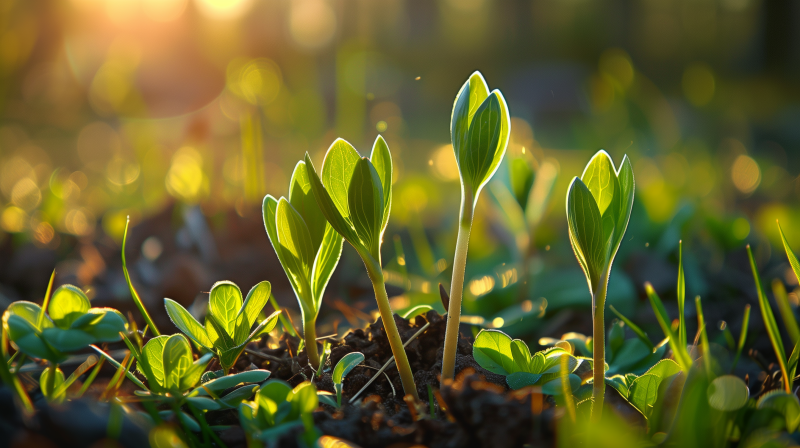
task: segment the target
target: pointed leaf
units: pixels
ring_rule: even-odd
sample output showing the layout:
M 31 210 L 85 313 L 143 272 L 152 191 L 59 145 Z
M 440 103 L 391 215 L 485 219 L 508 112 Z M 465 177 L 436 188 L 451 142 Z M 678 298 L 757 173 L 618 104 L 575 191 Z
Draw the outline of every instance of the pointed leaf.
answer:
M 625 155 L 619 167 L 617 174 L 620 196 L 620 201 L 619 205 L 620 209 L 619 216 L 616 220 L 614 239 L 611 249 L 612 260 L 620 246 L 628 225 L 634 200 L 635 182 L 632 166 L 629 158 Z
M 476 71 L 470 77 L 461 88 L 456 97 L 451 115 L 451 138 L 457 162 L 460 161 L 460 154 L 467 150 L 467 146 L 469 127 L 472 120 L 479 107 L 489 95 L 489 89 L 481 73 Z
M 570 186 L 567 197 L 567 213 L 570 241 L 574 252 L 586 276 L 590 291 L 595 292 L 598 287 L 606 265 L 606 241 L 604 237 L 600 213 L 596 202 L 591 192 L 579 178 L 575 177 Z
M 290 183 L 289 197 L 288 198 L 289 202 L 302 218 L 308 229 L 311 241 L 312 251 L 316 252 L 321 244 L 325 230 L 327 222 L 318 205 L 311 190 L 311 184 L 304 161 L 299 161 L 295 167 Z
M 778 224 L 779 231 L 784 248 L 786 254 L 791 267 L 794 273 L 796 278 L 800 281 L 800 263 L 791 248 L 781 228 L 779 222 Z
M 370 158 L 373 165 L 379 176 L 383 194 L 383 214 L 382 223 L 380 228 L 381 235 L 385 231 L 390 215 L 392 199 L 392 171 L 393 169 L 391 155 L 388 146 L 382 136 L 378 135 L 374 143 Z
M 354 228 L 362 244 L 376 260 L 380 260 L 381 226 L 383 215 L 383 191 L 378 173 L 368 159 L 362 158 L 357 163 L 353 173 L 348 192 L 348 203 Z
M 260 313 L 268 302 L 271 291 L 271 285 L 269 281 L 262 281 L 254 286 L 248 293 L 243 305 L 239 311 L 237 318 L 237 332 L 235 340 L 240 344 L 249 333 L 250 329 Z M 243 334 L 239 334 L 239 321 L 243 322 L 242 326 L 245 330 Z
M 357 352 L 352 352 L 342 357 L 335 367 L 332 374 L 332 381 L 336 384 L 341 384 L 348 373 L 354 369 L 359 364 L 364 361 L 365 357 L 363 353 Z
M 165 297 L 165 308 L 173 324 L 187 336 L 203 347 L 210 349 L 214 346 L 212 342 L 205 329 L 185 308 L 175 301 Z
M 340 259 L 343 246 L 343 237 L 328 224 L 325 229 L 324 237 L 315 258 L 311 276 L 311 282 L 312 293 L 315 303 L 315 310 L 319 310 L 326 287 Z
M 141 359 L 137 364 L 137 368 L 147 379 L 151 389 L 158 391 L 166 387 L 163 358 L 164 347 L 170 336 L 163 335 L 150 339 L 144 346 L 141 353 Z
M 346 217 L 340 212 L 316 171 L 307 152 L 304 159 L 311 182 L 311 189 L 318 206 L 328 222 L 336 231 L 352 244 L 356 245 L 359 244 L 358 239 L 349 217 L 349 211 Z

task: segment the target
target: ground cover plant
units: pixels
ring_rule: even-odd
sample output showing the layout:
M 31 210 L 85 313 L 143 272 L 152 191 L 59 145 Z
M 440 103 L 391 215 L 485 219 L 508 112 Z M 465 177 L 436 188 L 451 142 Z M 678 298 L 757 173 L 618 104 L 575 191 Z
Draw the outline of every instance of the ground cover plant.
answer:
M 382 246 L 392 206 L 395 168 L 387 142 L 379 134 L 367 158 L 341 137 L 330 145 L 318 173 L 308 153 L 294 167 L 287 197 L 265 196 L 259 218 L 284 273 L 299 306 L 303 332 L 295 331 L 290 312 L 275 305 L 271 281 L 256 282 L 245 297 L 236 282 L 218 281 L 190 305 L 163 298 L 165 321 L 156 329 L 156 309 L 149 309 L 135 288 L 125 258 L 127 226 L 122 239 L 122 273 L 134 307 L 127 318 L 116 309 L 93 307 L 86 291 L 68 284 L 53 290 L 55 274 L 51 276 L 42 304 L 17 300 L 3 312 L 1 376 L 10 411 L 27 432 L 41 438 L 62 417 L 89 402 L 102 417 L 97 440 L 132 447 L 140 440 L 129 434 L 144 434 L 152 446 L 200 447 L 463 446 L 792 446 L 800 440 L 800 405 L 795 384 L 800 353 L 800 333 L 793 302 L 780 279 L 771 283 L 785 332 L 779 326 L 752 249 L 746 246 L 747 283 L 755 293 L 768 342 L 750 349 L 750 306 L 742 302 L 738 339 L 724 322 L 708 322 L 700 295 L 687 305 L 685 257 L 691 250 L 678 239 L 675 301 L 647 281 L 641 285 L 650 309 L 636 315 L 607 306 L 618 319 L 606 324 L 605 311 L 615 257 L 623 246 L 634 203 L 635 187 L 632 164 L 626 155 L 617 168 L 608 153 L 599 150 L 566 189 L 567 235 L 589 289 L 583 319 L 591 324 L 591 336 L 572 331 L 540 338 L 537 346 L 518 337 L 504 318 L 463 315 L 469 242 L 480 193 L 500 167 L 509 142 L 510 123 L 508 107 L 499 91 L 491 91 L 476 71 L 458 91 L 451 117 L 451 137 L 462 188 L 450 288 L 440 283 L 434 302 L 395 307 L 387 289 L 393 266 L 406 266 L 402 246 L 390 263 L 383 263 Z M 365 266 L 377 307 L 373 323 L 318 338 L 317 322 L 326 289 L 341 261 L 345 239 Z M 511 194 L 527 215 L 528 243 L 553 189 L 555 162 L 539 165 L 538 173 L 514 160 L 510 169 Z M 779 225 L 783 250 L 795 279 L 800 284 L 800 265 Z M 760 367 L 757 378 L 736 369 L 745 355 Z M 526 285 L 513 313 L 533 313 Z M 363 310 L 341 306 L 345 319 Z M 67 378 L 61 367 L 78 364 Z M 167 335 L 170 321 L 179 332 Z M 493 193 L 502 205 L 502 188 Z M 697 322 L 686 319 L 690 307 Z M 402 284 L 411 284 L 407 270 Z

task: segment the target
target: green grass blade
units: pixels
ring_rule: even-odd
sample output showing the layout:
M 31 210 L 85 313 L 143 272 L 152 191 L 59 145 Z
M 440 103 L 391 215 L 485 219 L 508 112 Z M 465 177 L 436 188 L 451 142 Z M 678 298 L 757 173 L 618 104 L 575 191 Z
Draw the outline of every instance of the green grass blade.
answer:
M 130 277 L 126 262 L 125 251 L 130 218 L 128 217 L 126 221 L 121 252 L 123 271 L 126 281 L 135 303 L 138 309 L 142 315 L 146 323 L 150 328 L 152 333 L 157 337 L 161 334 L 152 320 L 139 295 L 132 283 Z
M 636 325 L 629 319 L 616 310 L 613 305 L 609 305 L 609 307 L 614 314 L 624 322 L 651 351 L 655 348 L 647 335 L 641 328 Z
M 645 287 L 649 299 L 657 319 L 665 335 L 669 340 L 670 347 L 677 362 L 683 371 L 688 372 L 692 363 L 691 359 L 685 346 L 681 346 L 676 336 L 672 330 L 668 316 L 661 300 L 649 282 L 646 282 Z
M 76 397 L 77 398 L 82 397 L 96 378 L 105 361 L 105 357 L 101 357 L 99 361 L 95 364 L 94 368 L 87 379 L 82 385 Z
M 738 343 L 736 354 L 731 367 L 731 373 L 735 369 L 744 347 L 746 341 L 747 331 L 749 326 L 749 322 L 750 312 L 751 308 L 749 304 L 745 306 L 741 332 L 740 337 Z
M 682 239 L 679 243 L 679 261 L 677 287 L 677 297 L 679 312 L 679 328 L 678 332 L 679 344 L 685 347 L 687 344 L 687 338 L 685 320 L 685 279 L 682 261 Z
M 0 363 L 0 379 L 7 384 L 22 405 L 27 415 L 32 415 L 34 411 L 34 407 L 31 400 L 22 384 L 17 376 L 11 373 L 9 367 L 10 363 L 7 363 L 4 358 Z
M 764 292 L 760 278 L 750 246 L 748 244 L 747 251 L 758 295 L 759 305 L 767 332 L 777 357 L 784 381 L 784 387 L 787 392 L 791 393 L 790 385 L 792 381 L 788 374 L 787 367 L 786 354 L 772 309 Z
M 122 365 L 112 357 L 106 353 L 98 347 L 94 345 L 90 345 L 89 347 L 96 351 L 100 355 L 118 369 L 122 368 Z M 130 380 L 136 385 L 146 391 L 150 390 L 131 372 L 127 369 L 125 369 L 125 376 Z
M 282 312 L 279 316 L 280 321 L 284 328 L 291 336 L 295 337 L 299 336 L 298 335 L 297 331 Z M 276 312 L 281 312 L 282 309 L 277 302 L 272 293 L 270 293 L 269 302 L 272 306 Z
M 37 321 L 36 327 L 41 331 L 45 314 L 47 311 L 51 297 L 56 271 L 54 269 L 51 275 L 43 302 Z
M 782 241 L 788 260 L 795 275 L 799 282 L 800 280 L 800 263 L 795 255 L 791 249 L 787 240 L 778 221 L 776 220 Z
M 793 344 L 797 344 L 800 339 L 800 328 L 794 314 L 793 308 L 789 302 L 787 292 L 781 280 L 775 278 L 772 283 L 772 289 L 778 308 L 787 331 Z
M 708 376 L 711 377 L 712 373 L 710 353 L 710 349 L 702 307 L 700 295 L 695 298 L 696 311 L 697 309 L 698 326 L 703 349 L 702 356 L 705 369 Z

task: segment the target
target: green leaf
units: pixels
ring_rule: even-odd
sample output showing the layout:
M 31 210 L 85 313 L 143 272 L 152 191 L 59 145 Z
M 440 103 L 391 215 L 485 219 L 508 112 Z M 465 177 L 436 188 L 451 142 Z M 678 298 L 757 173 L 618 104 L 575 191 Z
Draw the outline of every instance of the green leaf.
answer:
M 393 168 L 391 156 L 388 146 L 382 136 L 378 135 L 373 145 L 370 160 L 379 176 L 383 194 L 382 221 L 380 229 L 381 236 L 386 228 L 390 215 L 392 199 L 392 172 Z
M 343 246 L 343 237 L 331 226 L 327 224 L 323 239 L 315 258 L 311 276 L 311 283 L 312 293 L 315 303 L 315 309 L 319 311 L 324 293 L 328 283 L 340 259 Z
M 244 400 L 250 398 L 258 387 L 259 386 L 255 384 L 240 387 L 224 396 L 219 401 L 223 404 L 225 408 L 229 408 L 231 409 L 237 407 Z
M 336 384 L 341 384 L 348 373 L 354 369 L 359 364 L 364 361 L 365 357 L 362 353 L 358 352 L 347 353 L 344 357 L 342 357 L 335 367 L 332 374 L 332 381 Z
M 292 284 L 297 288 L 295 291 L 304 311 L 314 309 L 311 295 L 310 276 L 315 255 L 311 242 L 311 238 L 306 225 L 302 218 L 286 199 L 282 198 L 278 203 L 276 216 L 277 222 L 278 240 L 286 263 L 283 268 L 292 279 Z
M 733 375 L 724 375 L 714 379 L 709 386 L 707 392 L 709 405 L 715 409 L 726 412 L 735 411 L 742 408 L 747 402 L 749 398 L 749 389 L 742 379 Z
M 657 319 L 665 335 L 669 340 L 669 344 L 675 358 L 683 371 L 687 373 L 691 366 L 692 362 L 685 346 L 680 346 L 677 338 L 671 328 L 671 323 L 661 300 L 649 282 L 645 284 L 645 289 Z
M 352 222 L 353 220 L 348 198 L 351 183 L 357 164 L 361 158 L 356 150 L 350 143 L 343 139 L 339 138 L 334 141 L 327 151 L 323 162 L 321 179 L 327 190 L 340 215 L 347 221 Z M 308 159 L 305 164 L 309 166 Z M 324 208 L 320 207 L 324 213 Z
M 794 273 L 796 278 L 800 281 L 800 263 L 791 248 L 785 236 L 779 223 L 776 220 L 778 227 L 779 231 L 784 248 L 786 254 L 791 267 Z
M 234 348 L 236 344 L 223 325 L 213 313 L 208 313 L 205 320 L 206 326 L 206 331 L 215 348 L 218 352 L 228 350 Z
M 662 360 L 649 370 L 643 375 L 630 382 L 628 401 L 647 418 L 651 415 L 654 406 L 658 398 L 659 387 L 663 380 L 677 374 L 681 371 L 679 366 L 671 360 Z
M 52 348 L 61 352 L 70 352 L 79 350 L 86 347 L 94 342 L 94 337 L 88 333 L 82 330 L 72 329 L 49 328 L 42 331 L 42 337 Z
M 191 405 L 200 410 L 205 411 L 209 411 L 218 410 L 222 407 L 219 403 L 211 399 L 204 397 L 189 397 L 185 400 Z
M 304 280 L 308 275 L 304 272 L 297 271 L 302 268 L 299 260 L 288 251 L 280 241 L 277 220 L 277 213 L 279 201 L 268 195 L 264 198 L 263 208 L 264 220 L 268 235 L 271 243 L 291 284 L 300 305 L 302 313 L 307 307 L 305 296 L 306 292 L 309 288 Z M 285 233 L 283 238 L 290 238 L 290 234 L 286 235 L 286 229 L 283 229 Z M 288 210 L 291 212 L 291 205 Z
M 506 376 L 506 381 L 509 387 L 516 390 L 529 386 L 536 384 L 537 382 L 542 376 L 541 374 L 536 374 L 527 372 L 519 371 Z
M 281 311 L 276 311 L 261 322 L 242 343 L 234 346 L 233 341 L 229 340 L 222 341 L 219 350 L 219 357 L 220 363 L 225 370 L 233 366 L 250 341 L 257 336 L 265 332 L 269 332 L 273 330 L 277 324 Z M 209 320 L 209 322 L 213 324 L 213 320 Z
M 455 100 L 451 117 L 451 136 L 452 142 L 456 156 L 456 160 L 460 160 L 459 155 L 462 151 L 467 151 L 467 138 L 470 124 L 479 107 L 489 95 L 489 91 L 488 86 L 480 72 L 475 71 L 461 88 L 458 93 Z
M 37 330 L 34 324 L 18 315 L 6 313 L 4 316 L 5 321 L 4 326 L 8 334 L 9 338 L 19 350 L 28 355 L 35 358 L 44 359 L 57 363 L 61 362 L 67 357 L 61 353 L 56 352 L 46 344 L 41 335 Z
M 607 261 L 607 242 L 604 238 L 600 211 L 592 193 L 579 178 L 575 177 L 570 185 L 567 198 L 567 213 L 569 234 L 572 247 L 578 261 L 586 276 L 589 289 L 594 293 L 599 286 Z
M 178 303 L 171 299 L 165 298 L 164 300 L 167 313 L 174 325 L 186 335 L 200 345 L 211 350 L 213 344 L 207 333 L 205 328 L 182 306 Z
M 629 393 L 629 389 L 628 384 L 624 375 L 616 375 L 605 378 L 605 383 L 613 387 L 623 398 L 627 400 Z
M 210 293 L 209 310 L 210 314 L 214 316 L 216 320 L 232 339 L 235 335 L 236 317 L 243 303 L 241 291 L 237 285 L 229 281 L 221 281 L 215 283 L 212 287 Z M 280 205 L 279 207 L 279 216 L 280 214 Z
M 597 205 L 600 214 L 605 222 L 607 217 L 611 219 L 613 229 L 614 224 L 619 217 L 621 188 L 619 184 L 613 162 L 606 151 L 600 149 L 592 158 L 586 166 L 582 174 L 581 179 L 593 196 Z
M 291 405 L 292 410 L 290 415 L 296 418 L 304 414 L 309 414 L 315 410 L 319 405 L 316 387 L 311 382 L 303 382 L 294 388 L 288 395 L 286 399 Z
M 747 251 L 757 291 L 759 306 L 768 335 L 773 347 L 783 376 L 784 386 L 789 392 L 792 388 L 792 382 L 793 378 L 789 376 L 787 369 L 786 353 L 775 318 L 768 300 L 764 292 L 758 271 L 749 245 L 748 244 Z
M 617 172 L 618 183 L 620 191 L 620 209 L 619 216 L 616 220 L 615 231 L 613 243 L 610 251 L 612 261 L 620 246 L 628 225 L 634 200 L 635 182 L 632 166 L 629 158 L 625 155 Z
M 94 342 L 115 342 L 121 339 L 120 333 L 126 331 L 126 321 L 119 311 L 109 308 L 91 308 L 85 316 L 94 315 L 99 318 L 95 322 L 81 329 L 92 335 Z
M 201 395 L 205 395 L 208 393 L 203 389 L 206 388 L 216 394 L 241 384 L 260 383 L 266 381 L 272 372 L 265 370 L 257 369 L 224 376 L 207 382 L 203 384 L 204 388 L 197 388 L 197 393 Z
M 190 368 L 192 361 L 192 353 L 188 340 L 181 334 L 169 336 L 164 345 L 162 363 L 164 368 L 165 388 L 173 390 L 180 390 L 181 379 Z
M 180 391 L 183 392 L 196 386 L 200 380 L 208 364 L 213 357 L 213 353 L 207 353 L 193 363 L 189 367 L 180 378 L 179 387 Z M 188 360 L 191 361 L 191 355 Z
M 354 228 L 363 247 L 367 249 L 376 261 L 380 259 L 381 228 L 383 216 L 383 190 L 379 175 L 368 158 L 363 158 L 358 161 L 353 172 L 353 176 L 349 186 L 348 195 L 348 203 Z
M 800 401 L 794 393 L 790 394 L 780 390 L 774 390 L 763 394 L 757 403 L 757 409 L 771 409 L 783 415 L 785 419 L 786 428 L 789 433 L 795 432 L 800 424 Z
M 301 217 L 307 226 L 311 241 L 312 252 L 316 252 L 322 242 L 323 237 L 327 225 L 327 221 L 318 206 L 311 190 L 311 183 L 304 161 L 299 161 L 295 167 L 290 181 L 290 185 L 288 201 Z
M 49 402 L 60 403 L 66 398 L 66 390 L 61 388 L 65 381 L 65 377 L 63 371 L 59 368 L 53 365 L 49 365 L 42 373 L 39 380 L 40 387 L 43 394 Z M 50 377 L 54 374 L 54 378 Z
M 531 362 L 531 355 L 528 347 L 522 340 L 514 339 L 509 346 L 512 354 L 512 358 L 516 366 L 515 370 L 522 371 L 526 371 L 529 369 Z
M 426 314 L 429 311 L 433 309 L 433 307 L 429 305 L 419 305 L 412 308 L 405 312 L 402 316 L 405 319 L 410 320 L 417 316 Z
M 614 305 L 609 305 L 609 307 L 614 314 L 618 317 L 634 332 L 641 342 L 645 344 L 651 351 L 655 348 L 645 332 L 626 317 L 617 311 L 613 306 Z
M 785 288 L 782 281 L 779 279 L 774 279 L 772 283 L 772 288 L 776 303 L 777 303 L 780 315 L 792 342 L 796 344 L 800 339 L 800 327 L 797 322 L 794 312 L 794 308 L 790 302 Z
M 466 151 L 461 151 L 458 161 L 462 176 L 466 178 L 466 184 L 471 188 L 476 198 L 480 190 L 494 173 L 505 152 L 507 144 L 509 126 L 507 124 L 508 117 L 503 115 L 504 109 L 502 96 L 496 91 L 487 97 L 479 107 L 474 116 L 468 131 Z
M 335 203 L 331 195 L 323 184 L 314 167 L 309 156 L 306 152 L 305 158 L 305 162 L 311 182 L 312 191 L 319 207 L 329 224 L 341 235 L 352 244 L 358 244 L 358 238 L 349 217 L 349 212 L 344 216 Z M 352 169 L 347 172 L 339 172 L 342 176 L 347 175 L 352 176 Z M 349 185 L 350 178 L 348 178 L 347 185 Z M 347 204 L 345 196 L 344 204 Z M 354 161 L 353 167 L 356 165 Z
M 146 378 L 151 389 L 157 392 L 166 387 L 163 357 L 164 348 L 169 336 L 163 335 L 151 339 L 142 347 L 141 359 L 137 364 L 137 368 Z
M 558 377 L 542 385 L 542 394 L 555 396 L 563 394 L 563 390 L 562 379 Z M 570 390 L 574 391 L 580 387 L 581 383 L 581 378 L 574 374 L 569 374 L 567 378 L 568 378 L 570 385 Z
M 267 281 L 262 281 L 254 286 L 248 293 L 243 304 L 238 313 L 237 319 L 235 343 L 241 344 L 249 333 L 250 329 L 260 313 L 268 302 L 271 291 L 271 284 Z
M 63 285 L 54 291 L 49 307 L 49 314 L 56 325 L 61 328 L 69 328 L 72 323 L 87 312 L 90 307 L 90 303 L 84 292 L 75 286 L 71 285 Z
M 503 375 L 508 375 L 517 371 L 521 371 L 514 362 L 513 355 L 511 351 L 511 338 L 501 331 L 484 329 L 477 335 L 473 348 L 473 356 L 476 362 L 483 368 L 491 372 Z

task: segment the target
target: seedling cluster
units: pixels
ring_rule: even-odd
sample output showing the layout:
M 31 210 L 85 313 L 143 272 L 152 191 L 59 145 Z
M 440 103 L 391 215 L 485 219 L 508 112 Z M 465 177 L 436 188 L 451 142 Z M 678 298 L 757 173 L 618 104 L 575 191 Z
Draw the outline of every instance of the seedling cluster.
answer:
M 132 401 L 139 403 L 139 419 L 154 429 L 154 441 L 170 435 L 189 446 L 225 446 L 218 433 L 228 427 L 208 424 L 207 413 L 235 409 L 251 446 L 269 443 L 289 433 L 298 434 L 298 443 L 313 447 L 322 434 L 315 425 L 314 413 L 323 405 L 339 413 L 396 363 L 405 400 L 414 419 L 438 417 L 431 381 L 418 388 L 405 346 L 429 327 L 430 321 L 404 342 L 400 335 L 386 289 L 381 252 L 392 205 L 393 161 L 387 142 L 379 135 L 365 158 L 345 139 L 334 140 L 318 171 L 308 154 L 296 165 L 290 181 L 288 198 L 267 195 L 262 203 L 265 231 L 292 287 L 302 316 L 302 349 L 311 374 L 294 387 L 263 370 L 235 368 L 250 342 L 275 329 L 282 311 L 263 316 L 272 293 L 269 281 L 257 283 L 244 298 L 238 285 L 228 281 L 216 282 L 211 288 L 203 323 L 176 301 L 164 299 L 165 311 L 181 333 L 165 336 L 155 326 L 128 275 L 123 238 L 123 271 L 133 298 L 146 324 L 142 330 L 116 310 L 90 307 L 90 300 L 80 288 L 66 284 L 53 291 L 53 275 L 42 305 L 23 301 L 12 303 L 3 314 L 1 376 L 26 412 L 35 412 L 29 392 L 20 379 L 22 367 L 37 360 L 45 366 L 37 383 L 46 400 L 54 404 L 82 396 L 106 361 L 117 369 L 100 398 L 109 403 L 115 415 L 134 415 Z M 559 339 L 545 338 L 539 341 L 545 349 L 533 353 L 527 344 L 496 329 L 484 329 L 476 334 L 471 357 L 486 371 L 504 376 L 509 389 L 553 396 L 557 407 L 563 407 L 564 440 L 585 435 L 613 418 L 603 413 L 607 385 L 646 420 L 646 444 L 707 441 L 711 446 L 723 446 L 761 435 L 765 426 L 792 434 L 800 427 L 800 402 L 793 388 L 800 352 L 800 330 L 780 281 L 773 286 L 782 318 L 795 347 L 787 352 L 749 245 L 747 249 L 762 317 L 781 372 L 775 378 L 780 387 L 754 397 L 745 381 L 731 374 L 746 345 L 750 309 L 745 306 L 742 331 L 737 342 L 730 336 L 730 358 L 711 350 L 700 297 L 695 299 L 699 330 L 693 344 L 688 340 L 684 313 L 686 284 L 681 243 L 677 284 L 678 324 L 674 325 L 655 289 L 647 282 L 645 290 L 664 337 L 656 343 L 629 318 L 609 307 L 619 319 L 607 329 L 604 316 L 613 262 L 624 238 L 633 205 L 635 185 L 631 162 L 625 155 L 618 168 L 604 150 L 590 159 L 582 175 L 571 180 L 566 197 L 567 225 L 570 244 L 586 279 L 592 311 L 593 335 L 569 333 Z M 440 287 L 448 316 L 442 349 L 441 388 L 453 386 L 467 255 L 475 208 L 481 193 L 501 164 L 508 145 L 511 123 L 507 104 L 499 90 L 490 91 L 483 77 L 476 71 L 459 90 L 452 110 L 450 132 L 461 181 L 461 204 L 449 292 Z M 328 283 L 338 263 L 346 240 L 360 256 L 373 287 L 381 322 L 393 356 L 380 369 L 364 364 L 364 353 L 348 353 L 332 366 L 330 342 L 318 347 L 316 321 Z M 492 189 L 492 195 L 517 216 L 522 252 L 527 256 L 557 175 L 556 165 L 544 163 L 536 174 L 522 158 L 509 161 L 511 190 Z M 346 376 L 358 367 L 378 370 L 357 394 L 344 398 Z M 88 348 L 92 355 L 67 379 L 59 366 L 71 355 Z M 781 230 L 780 234 L 791 267 L 800 282 L 800 265 Z M 135 385 L 135 400 L 123 399 L 117 392 L 126 379 Z M 107 344 L 123 341 L 127 351 L 122 361 L 108 352 Z M 412 319 L 432 309 L 426 304 L 410 309 L 404 317 Z M 317 388 L 327 372 L 333 385 L 333 393 Z M 79 393 L 67 393 L 71 385 L 89 371 Z M 714 427 L 700 426 L 693 419 L 702 414 Z M 165 420 L 181 430 L 162 434 Z M 427 407 L 420 402 L 420 391 L 427 391 Z M 636 335 L 626 340 L 626 327 Z

